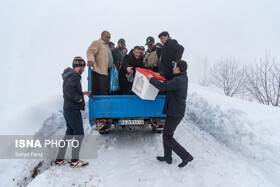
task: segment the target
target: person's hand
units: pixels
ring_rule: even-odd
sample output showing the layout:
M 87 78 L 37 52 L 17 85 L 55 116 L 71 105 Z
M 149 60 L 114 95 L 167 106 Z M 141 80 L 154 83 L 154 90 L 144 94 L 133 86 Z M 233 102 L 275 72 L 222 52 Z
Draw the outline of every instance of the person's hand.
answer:
M 89 96 L 90 95 L 92 91 L 86 91 L 82 93 L 84 94 L 82 95 L 86 95 Z
M 82 97 L 79 102 L 80 104 L 82 101 Z
M 87 61 L 87 66 L 92 67 L 94 66 L 94 62 L 92 61 Z
M 132 68 L 134 67 L 127 67 L 127 72 L 129 73 L 133 71 Z
M 149 81 L 153 76 L 150 74 L 149 74 L 146 76 Z

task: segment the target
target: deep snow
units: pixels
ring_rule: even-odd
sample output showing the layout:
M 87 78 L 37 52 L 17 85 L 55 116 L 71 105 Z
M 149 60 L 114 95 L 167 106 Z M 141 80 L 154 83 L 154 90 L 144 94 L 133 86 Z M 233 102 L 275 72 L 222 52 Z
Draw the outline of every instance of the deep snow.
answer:
M 61 87 L 62 82 L 61 73 L 65 67 L 70 66 L 74 56 L 85 56 L 86 50 L 92 41 L 98 39 L 103 30 L 108 29 L 112 35 L 112 41 L 116 43 L 119 38 L 125 38 L 129 49 L 136 45 L 144 45 L 146 37 L 152 35 L 158 41 L 157 34 L 167 29 L 172 37 L 185 47 L 184 58 L 190 66 L 188 73 L 190 80 L 197 81 L 198 69 L 203 68 L 204 62 L 215 63 L 219 58 L 236 57 L 242 63 L 253 63 L 268 50 L 276 56 L 279 50 L 280 1 L 273 0 L 267 1 L 204 1 L 142 1 L 136 5 L 130 1 L 96 1 L 92 0 L 78 1 L 20 1 L 0 0 L 0 21 L 4 27 L 0 30 L 0 59 L 1 65 L 0 84 L 2 88 L 0 115 L 1 119 L 0 134 L 38 134 L 45 136 L 65 132 L 65 123 L 61 112 L 62 104 Z M 68 167 L 52 167 L 49 161 L 33 160 L 1 160 L 0 173 L 0 186 L 28 185 L 33 186 L 146 186 L 280 186 L 279 151 L 279 130 L 280 112 L 278 108 L 238 100 L 215 94 L 205 88 L 190 83 L 189 90 L 188 106 L 185 119 L 175 133 L 175 137 L 195 156 L 195 160 L 182 170 L 176 167 L 180 160 L 175 156 L 175 163 L 170 166 L 156 161 L 154 157 L 162 153 L 161 136 L 149 132 L 128 132 L 116 131 L 108 136 L 101 136 L 88 126 L 88 113 L 84 112 L 84 126 L 88 134 L 93 133 L 99 140 L 99 158 L 91 161 L 89 167 L 75 170 Z M 39 175 L 33 180 L 34 168 L 39 168 Z M 83 88 L 86 89 L 86 73 L 83 73 Z M 160 13 L 168 9 L 171 14 Z M 95 19 L 93 15 L 102 15 Z M 139 23 L 147 20 L 144 25 Z
M 275 107 L 246 102 L 214 93 L 209 89 L 190 83 L 187 104 L 186 116 L 179 126 L 175 133 L 175 138 L 196 158 L 184 168 L 177 168 L 181 158 L 174 154 L 174 163 L 170 165 L 156 161 L 155 157 L 163 152 L 161 135 L 152 133 L 150 129 L 143 131 L 129 132 L 113 129 L 110 135 L 101 136 L 88 125 L 88 111 L 83 112 L 85 134 L 92 134 L 98 138 L 98 159 L 87 160 L 91 164 L 85 168 L 73 169 L 68 166 L 59 167 L 50 165 L 50 161 L 44 160 L 39 166 L 40 171 L 33 181 L 31 175 L 36 167 L 42 160 L 3 160 L 0 170 L 0 186 L 8 186 L 18 184 L 32 186 L 124 186 L 279 186 L 280 182 L 278 178 L 280 174 L 280 169 L 278 160 L 280 147 L 279 133 L 280 109 Z M 45 105 L 37 105 L 38 109 L 30 107 L 28 112 L 37 114 L 39 109 L 44 112 L 38 118 L 48 114 L 50 117 L 40 124 L 39 120 L 24 122 L 24 118 L 20 119 L 25 126 L 35 126 L 39 129 L 36 133 L 42 136 L 48 136 L 54 134 L 63 134 L 65 130 L 65 123 L 60 108 L 62 97 L 55 97 L 47 101 L 54 110 L 52 115 L 50 110 L 43 110 Z M 5 129 L 16 129 L 1 126 L 1 132 Z

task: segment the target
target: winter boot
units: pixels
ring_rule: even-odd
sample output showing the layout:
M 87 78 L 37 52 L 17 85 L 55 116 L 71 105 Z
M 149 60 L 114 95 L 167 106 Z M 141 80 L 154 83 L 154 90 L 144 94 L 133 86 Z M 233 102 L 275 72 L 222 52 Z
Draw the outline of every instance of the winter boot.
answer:
M 189 161 L 190 162 L 194 159 L 190 154 L 188 159 L 184 159 L 183 158 L 182 163 L 179 164 L 178 167 L 183 167 L 187 165 Z
M 156 159 L 160 161 L 165 161 L 169 164 L 172 164 L 172 157 L 169 158 L 164 156 L 163 157 L 159 156 L 157 156 Z

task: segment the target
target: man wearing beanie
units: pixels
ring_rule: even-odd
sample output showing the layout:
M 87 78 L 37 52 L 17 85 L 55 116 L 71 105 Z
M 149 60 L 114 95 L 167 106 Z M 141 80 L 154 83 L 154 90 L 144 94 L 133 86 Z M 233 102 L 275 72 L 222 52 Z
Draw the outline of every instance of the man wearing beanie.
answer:
M 65 69 L 62 75 L 63 81 L 63 97 L 64 99 L 63 112 L 67 127 L 66 134 L 64 138 L 65 141 L 70 140 L 74 138 L 79 142 L 79 146 L 76 148 L 72 147 L 72 158 L 70 164 L 71 167 L 83 167 L 88 165 L 88 162 L 86 162 L 79 160 L 79 153 L 84 134 L 83 123 L 81 114 L 80 110 L 84 110 L 85 106 L 84 95 L 90 95 L 91 91 L 82 92 L 81 76 L 85 68 L 86 64 L 83 58 L 79 57 L 75 57 L 72 64 L 73 69 L 69 67 Z M 70 163 L 64 158 L 67 146 L 63 146 L 65 147 L 59 149 L 59 153 L 55 162 L 56 165 L 64 165 Z
M 122 49 L 126 47 L 126 43 L 124 39 L 122 38 L 118 40 L 117 46 L 113 51 L 112 49 L 112 54 L 114 61 L 114 63 L 116 67 L 118 70 L 119 71 L 120 71 L 123 61 L 124 56 L 122 50 Z
M 193 160 L 193 156 L 188 152 L 177 142 L 173 136 L 174 132 L 184 116 L 185 112 L 187 94 L 188 86 L 188 78 L 186 72 L 187 68 L 187 64 L 184 60 L 179 60 L 173 63 L 173 73 L 170 80 L 165 81 L 167 82 L 161 82 L 149 75 L 147 77 L 150 83 L 161 91 L 166 91 L 167 93 L 165 103 L 163 110 L 163 114 L 165 114 L 166 118 L 163 131 L 163 140 L 164 156 L 158 156 L 157 160 L 166 162 L 171 165 L 172 161 L 172 150 L 182 159 L 182 163 L 179 164 L 178 167 L 183 167 Z

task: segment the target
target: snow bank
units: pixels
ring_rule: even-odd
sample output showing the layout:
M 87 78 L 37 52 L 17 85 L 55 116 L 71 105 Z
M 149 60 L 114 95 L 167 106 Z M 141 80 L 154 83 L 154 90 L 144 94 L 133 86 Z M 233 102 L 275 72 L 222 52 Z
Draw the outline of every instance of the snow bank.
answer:
M 186 114 L 186 118 L 194 122 L 198 127 L 214 136 L 218 141 L 228 146 L 237 153 L 240 153 L 249 158 L 251 158 L 253 163 L 262 167 L 266 172 L 269 178 L 273 181 L 280 183 L 279 175 L 280 177 L 280 163 L 279 159 L 280 155 L 280 139 L 276 137 L 280 137 L 279 125 L 280 117 L 280 108 L 253 103 L 248 102 L 228 97 L 211 92 L 209 89 L 194 85 L 191 84 L 191 89 L 193 89 L 188 96 Z
M 44 138 L 48 138 L 54 135 L 64 135 L 66 130 L 66 123 L 63 116 L 62 109 L 62 96 L 56 96 L 52 97 L 48 97 L 46 101 L 36 102 L 29 106 L 22 106 L 9 112 L 19 111 L 16 113 L 21 117 L 17 117 L 11 118 L 12 114 L 5 116 L 8 126 L 0 127 L 4 129 L 0 134 L 21 135 L 33 135 L 38 136 Z M 25 186 L 31 182 L 38 174 L 42 173 L 50 168 L 52 162 L 51 160 L 31 159 L 23 159 L 19 160 L 3 160 L 3 164 L 0 168 L 1 179 L 3 176 L 3 180 L 0 180 L 0 186 L 8 186 L 12 183 L 15 187 L 15 185 Z M 92 128 L 88 125 L 88 111 L 86 110 L 82 111 L 82 115 L 84 122 L 84 126 L 85 134 L 92 134 Z M 88 107 L 86 104 L 86 108 Z
M 101 136 L 91 128 L 88 122 L 88 111 L 83 111 L 84 129 L 86 134 L 93 134 L 98 137 L 99 144 L 98 149 L 98 159 L 90 160 L 90 167 L 74 170 L 68 166 L 56 167 L 51 165 L 51 161 L 43 160 L 3 160 L 0 169 L 1 180 L 0 186 L 19 185 L 24 186 L 28 184 L 32 186 L 43 185 L 61 186 L 68 184 L 75 186 L 129 186 L 133 185 L 138 186 L 221 186 L 226 184 L 230 186 L 279 186 L 279 151 L 279 108 L 271 107 L 227 97 L 211 92 L 209 89 L 190 84 L 185 118 L 179 126 L 175 134 L 176 139 L 194 155 L 195 159 L 186 169 L 180 170 L 176 165 L 180 163 L 180 159 L 174 154 L 174 164 L 168 165 L 156 162 L 155 157 L 163 153 L 161 135 L 152 134 L 149 130 L 142 132 L 128 132 L 116 131 L 107 136 Z M 19 132 L 24 123 L 24 133 L 47 137 L 57 134 L 64 134 L 66 129 L 62 111 L 61 96 L 40 103 L 36 108 L 26 107 L 17 113 L 21 118 L 11 119 L 12 125 L 2 126 L 3 132 Z M 10 124 L 6 115 L 6 123 Z M 34 115 L 25 115 L 27 112 Z

